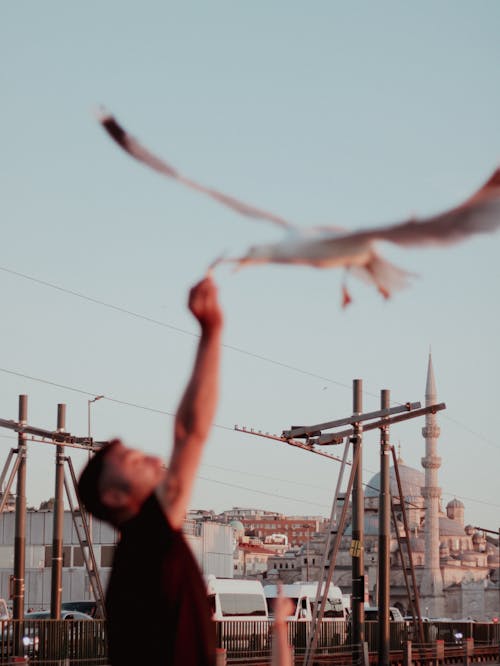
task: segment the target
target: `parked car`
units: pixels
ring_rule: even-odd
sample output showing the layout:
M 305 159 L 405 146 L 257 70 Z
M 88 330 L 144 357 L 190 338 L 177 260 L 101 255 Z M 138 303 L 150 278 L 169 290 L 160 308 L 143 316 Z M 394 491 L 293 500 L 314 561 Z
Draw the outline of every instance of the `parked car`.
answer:
M 54 645 L 55 642 L 60 645 L 61 652 L 70 655 L 76 652 L 78 643 L 82 640 L 81 622 L 88 622 L 95 623 L 90 615 L 78 611 L 68 610 L 61 610 L 61 620 L 68 621 L 67 630 L 63 631 L 56 627 L 52 626 L 50 611 L 38 611 L 25 613 L 24 622 L 24 633 L 22 641 L 24 646 L 25 655 L 31 657 L 36 655 L 40 658 L 46 656 L 41 654 L 42 649 L 47 647 L 47 643 Z M 46 640 L 50 634 L 50 641 Z
M 96 601 L 92 600 L 78 600 L 76 601 L 69 601 L 63 602 L 61 606 L 62 610 L 76 611 L 84 613 L 90 616 L 94 619 L 100 618 L 99 607 Z
M 21 649 L 24 657 L 36 657 L 47 656 L 41 654 L 42 649 L 47 648 L 52 649 L 56 643 L 61 647 L 61 653 L 66 653 L 70 655 L 77 649 L 77 644 L 83 639 L 90 640 L 96 637 L 94 631 L 88 632 L 82 631 L 82 621 L 94 623 L 93 618 L 86 614 L 77 611 L 63 610 L 61 614 L 61 620 L 76 622 L 67 625 L 67 629 L 62 632 L 56 621 L 51 622 L 51 611 L 38 611 L 25 613 L 24 621 L 19 624 L 7 621 L 1 622 L 0 639 L 0 655 L 1 659 L 17 654 Z M 98 638 L 105 638 L 98 633 Z M 21 646 L 17 645 L 20 639 Z M 16 632 L 21 631 L 21 636 Z
M 71 610 L 61 610 L 61 620 L 94 620 L 91 616 L 85 613 L 77 611 Z M 35 611 L 25 613 L 25 620 L 51 620 L 51 611 Z

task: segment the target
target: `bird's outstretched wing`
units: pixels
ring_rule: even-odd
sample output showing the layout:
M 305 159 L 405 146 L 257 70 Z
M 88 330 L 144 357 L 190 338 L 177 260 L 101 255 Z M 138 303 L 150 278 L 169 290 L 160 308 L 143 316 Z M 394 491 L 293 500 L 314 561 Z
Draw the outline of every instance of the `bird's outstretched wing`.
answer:
M 294 225 L 282 217 L 240 201 L 214 189 L 207 187 L 184 176 L 170 165 L 152 153 L 143 146 L 122 127 L 111 114 L 103 113 L 99 118 L 101 124 L 108 134 L 120 147 L 137 160 L 163 175 L 176 180 L 188 187 L 204 194 L 224 205 L 247 217 L 268 221 L 287 229 L 293 229 Z
M 410 220 L 402 223 L 345 234 L 333 234 L 329 242 L 333 244 L 347 237 L 353 242 L 359 242 L 383 240 L 405 246 L 412 246 L 436 244 L 443 245 L 460 241 L 473 234 L 492 232 L 500 226 L 500 169 L 497 169 L 483 186 L 472 196 L 462 204 L 446 212 L 426 218 Z

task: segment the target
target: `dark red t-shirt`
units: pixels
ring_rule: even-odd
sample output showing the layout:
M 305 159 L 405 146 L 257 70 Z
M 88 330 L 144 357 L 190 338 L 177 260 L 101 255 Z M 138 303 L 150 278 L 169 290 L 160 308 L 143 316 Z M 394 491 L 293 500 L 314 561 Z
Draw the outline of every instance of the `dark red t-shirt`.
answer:
M 117 546 L 106 596 L 109 655 L 112 666 L 135 666 L 155 664 L 162 666 L 215 666 L 215 628 L 211 619 L 205 586 L 198 566 L 182 532 L 172 529 L 154 494 L 147 499 L 138 515 L 122 526 L 121 539 Z

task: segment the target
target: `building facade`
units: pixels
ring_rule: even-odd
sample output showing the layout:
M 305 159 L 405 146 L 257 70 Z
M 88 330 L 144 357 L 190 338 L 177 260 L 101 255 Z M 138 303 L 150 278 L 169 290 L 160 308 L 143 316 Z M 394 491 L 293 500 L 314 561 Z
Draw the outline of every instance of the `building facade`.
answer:
M 465 506 L 459 499 L 452 499 L 443 510 L 438 475 L 442 460 L 438 455 L 438 441 L 440 433 L 436 415 L 428 414 L 422 433 L 425 441 L 425 455 L 422 459 L 423 471 L 407 466 L 400 457 L 398 467 L 402 485 L 404 502 L 409 523 L 410 541 L 419 591 L 422 615 L 433 617 L 471 618 L 475 620 L 489 620 L 500 615 L 500 552 L 498 539 L 488 537 L 480 530 L 465 523 Z M 282 557 L 269 559 L 268 577 L 278 577 L 287 582 L 311 580 L 318 580 L 325 544 L 325 533 L 318 532 L 311 535 L 311 539 L 295 551 L 291 550 Z M 372 604 L 377 604 L 379 504 L 380 474 L 375 474 L 364 487 L 364 550 L 366 595 Z M 406 611 L 409 605 L 396 534 L 405 535 L 394 467 L 390 469 L 390 490 L 395 502 L 396 526 L 391 525 L 390 554 L 390 603 Z M 349 549 L 352 543 L 350 508 L 336 563 L 334 581 L 344 592 L 351 593 L 352 561 Z M 426 405 L 438 403 L 432 360 L 429 355 L 426 385 Z
M 52 554 L 53 511 L 28 511 L 26 518 L 25 608 L 50 609 Z M 204 574 L 225 577 L 233 577 L 233 532 L 229 525 L 208 521 L 185 521 L 184 534 Z M 93 598 L 71 511 L 65 511 L 64 518 L 62 594 L 64 601 L 84 600 Z M 8 599 L 10 592 L 10 579 L 13 573 L 14 553 L 15 513 L 10 511 L 0 514 L 0 597 Z M 105 588 L 111 569 L 114 552 L 119 533 L 107 524 L 94 519 L 92 523 L 92 542 L 101 581 Z

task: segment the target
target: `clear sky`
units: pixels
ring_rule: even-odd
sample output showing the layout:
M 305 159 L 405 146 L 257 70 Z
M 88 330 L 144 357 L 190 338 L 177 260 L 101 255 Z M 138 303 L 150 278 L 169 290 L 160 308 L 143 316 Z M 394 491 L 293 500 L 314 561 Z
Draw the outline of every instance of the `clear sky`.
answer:
M 312 2 L 126 2 L 16 2 L 2 4 L 0 27 L 2 242 L 0 246 L 1 331 L 0 418 L 16 419 L 18 394 L 29 394 L 29 423 L 55 429 L 58 402 L 68 403 L 67 428 L 76 435 L 87 434 L 88 399 L 101 394 L 107 397 L 92 405 L 92 433 L 98 440 L 120 435 L 130 444 L 168 456 L 171 444 L 172 417 L 193 361 L 197 330 L 185 307 L 187 291 L 220 252 L 241 253 L 250 244 L 279 239 L 280 230 L 244 218 L 145 169 L 115 148 L 92 115 L 101 103 L 146 144 L 191 177 L 307 226 L 336 224 L 354 229 L 434 213 L 460 202 L 483 183 L 500 161 L 500 6 L 498 2 Z M 291 425 L 336 419 L 352 413 L 351 379 L 364 378 L 364 409 L 378 409 L 380 388 L 389 388 L 394 402 L 423 401 L 428 351 L 432 350 L 439 399 L 449 406 L 440 416 L 443 502 L 459 496 L 466 504 L 466 522 L 494 529 L 500 524 L 498 411 L 500 234 L 445 249 L 413 250 L 382 247 L 386 257 L 417 275 L 411 287 L 385 303 L 372 287 L 350 280 L 354 303 L 344 312 L 340 307 L 341 272 L 285 267 L 254 267 L 235 274 L 223 267 L 216 272 L 226 319 L 221 398 L 214 428 L 201 467 L 192 506 L 210 509 L 251 506 L 303 514 L 328 514 L 338 472 L 337 463 L 272 441 L 233 432 L 234 423 L 276 433 Z M 29 445 L 28 498 L 33 505 L 54 494 L 53 448 L 35 443 Z M 407 464 L 419 468 L 424 449 L 420 420 L 392 428 L 391 437 Z M 378 434 L 365 436 L 364 474 L 367 482 L 378 468 Z M 11 431 L 1 430 L 2 460 L 15 443 Z M 37 280 L 83 294 L 94 302 L 47 286 Z M 87 455 L 76 451 L 72 458 L 79 468 Z M 145 316 L 148 320 L 105 306 L 98 301 Z

